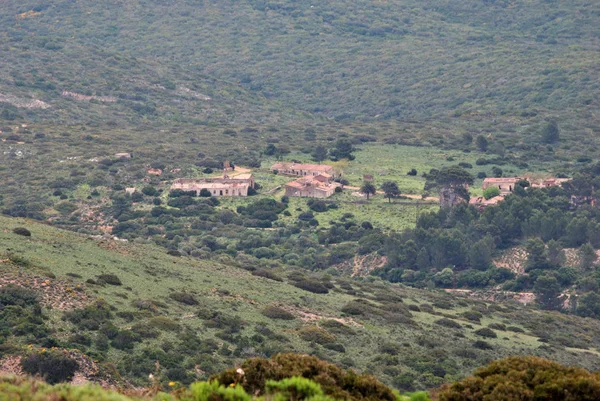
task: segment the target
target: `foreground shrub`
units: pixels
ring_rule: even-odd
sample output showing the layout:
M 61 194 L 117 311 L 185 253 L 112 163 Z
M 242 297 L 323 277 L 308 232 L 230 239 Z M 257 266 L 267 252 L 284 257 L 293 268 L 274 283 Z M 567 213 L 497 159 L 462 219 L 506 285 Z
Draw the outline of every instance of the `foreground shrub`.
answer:
M 61 382 L 70 381 L 78 368 L 78 364 L 66 354 L 58 351 L 36 353 L 32 354 L 22 359 L 21 364 L 23 371 L 31 375 L 35 375 L 44 378 L 47 382 L 52 384 Z
M 484 367 L 477 370 L 473 376 L 443 388 L 438 395 L 440 401 L 485 401 L 490 400 L 517 401 L 585 401 L 600 400 L 600 376 L 590 373 L 584 369 L 572 367 L 566 367 L 544 359 L 531 357 L 511 357 L 503 360 L 495 361 Z
M 350 401 L 369 400 L 396 401 L 396 396 L 392 390 L 370 375 L 359 375 L 351 370 L 346 371 L 334 365 L 312 356 L 293 354 L 279 354 L 270 359 L 256 358 L 245 361 L 241 366 L 244 374 L 241 378 L 234 368 L 212 377 L 212 380 L 217 380 L 225 386 L 238 383 L 250 394 L 262 395 L 266 394 L 268 389 L 267 382 L 271 380 L 279 381 L 287 378 L 300 377 L 314 381 L 320 385 L 324 394 L 331 397 Z

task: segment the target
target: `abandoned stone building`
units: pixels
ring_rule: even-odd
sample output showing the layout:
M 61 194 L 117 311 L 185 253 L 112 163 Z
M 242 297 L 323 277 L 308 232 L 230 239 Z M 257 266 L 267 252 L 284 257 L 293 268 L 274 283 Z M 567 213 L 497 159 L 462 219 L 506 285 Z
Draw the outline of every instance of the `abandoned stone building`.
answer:
M 561 186 L 565 182 L 569 181 L 571 178 L 553 178 L 555 177 L 539 179 L 531 177 L 508 177 L 504 178 L 486 178 L 483 182 L 483 190 L 493 186 L 498 187 L 502 195 L 506 195 L 513 192 L 515 186 L 519 181 L 524 180 L 528 181 L 533 188 L 544 188 L 557 186 Z
M 333 167 L 328 165 L 303 164 L 286 162 L 278 162 L 271 167 L 271 171 L 276 172 L 283 175 L 298 176 L 302 177 L 309 176 L 327 175 L 332 176 L 333 174 Z
M 308 176 L 300 178 L 285 185 L 285 190 L 286 196 L 298 197 L 327 198 L 331 196 L 335 193 L 335 188 L 342 185 L 331 181 L 331 176 L 327 175 L 318 175 L 316 176 Z
M 248 196 L 249 188 L 254 188 L 255 184 L 254 178 L 251 173 L 245 173 L 230 177 L 226 174 L 219 178 L 204 178 L 200 179 L 182 178 L 176 179 L 172 185 L 171 190 L 195 191 L 198 197 L 201 191 L 205 189 L 210 192 L 211 196 L 239 196 L 244 197 Z
M 490 187 L 497 187 L 500 191 L 501 194 L 508 194 L 513 192 L 515 185 L 522 179 L 519 177 L 511 177 L 507 178 L 485 178 L 483 182 L 483 191 Z

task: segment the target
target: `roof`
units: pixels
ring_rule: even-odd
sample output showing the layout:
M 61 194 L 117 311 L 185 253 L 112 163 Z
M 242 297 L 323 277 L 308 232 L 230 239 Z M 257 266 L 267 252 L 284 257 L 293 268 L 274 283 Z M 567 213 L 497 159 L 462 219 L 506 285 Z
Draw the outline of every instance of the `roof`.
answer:
M 252 179 L 253 178 L 253 174 L 251 173 L 244 173 L 242 174 L 236 175 L 234 176 L 230 176 L 229 179 L 240 180 L 248 179 Z
M 504 177 L 502 178 L 485 178 L 483 182 L 486 183 L 508 183 L 517 182 L 521 180 L 521 178 L 519 177 Z
M 187 189 L 191 190 L 202 189 L 218 189 L 239 188 L 243 188 L 251 186 L 249 183 L 241 182 L 222 183 L 216 182 L 217 183 L 209 182 L 198 182 L 191 184 L 173 184 L 172 188 L 179 189 Z
M 274 164 L 271 168 L 273 170 L 287 170 L 291 169 L 306 170 L 311 170 L 316 171 L 325 172 L 329 171 L 333 169 L 333 167 L 328 165 L 304 164 L 298 163 L 279 162 Z

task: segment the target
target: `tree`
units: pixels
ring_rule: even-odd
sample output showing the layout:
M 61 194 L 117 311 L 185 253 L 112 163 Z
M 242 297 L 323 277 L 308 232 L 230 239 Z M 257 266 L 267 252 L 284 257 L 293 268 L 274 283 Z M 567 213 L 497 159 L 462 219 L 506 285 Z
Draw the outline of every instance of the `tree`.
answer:
M 488 141 L 486 137 L 482 135 L 478 135 L 476 139 L 476 144 L 478 149 L 483 152 L 487 151 L 488 145 Z
M 329 153 L 332 160 L 337 161 L 343 159 L 354 160 L 355 156 L 351 154 L 355 150 L 351 142 L 347 139 L 340 139 L 336 141 L 333 149 L 331 149 Z
M 439 170 L 432 169 L 426 178 L 425 190 L 429 190 L 435 188 L 439 189 L 440 197 L 440 204 L 442 208 L 452 207 L 459 203 L 463 199 L 468 202 L 469 199 L 468 186 L 473 184 L 474 180 L 473 176 L 463 168 L 459 166 L 445 167 Z
M 576 310 L 576 314 L 580 316 L 596 318 L 600 317 L 600 295 L 594 292 L 590 292 L 581 296 L 578 301 Z
M 566 260 L 565 252 L 559 242 L 553 240 L 549 240 L 548 245 L 547 254 L 550 264 L 556 267 L 559 267 L 565 264 Z
M 560 140 L 560 131 L 557 122 L 553 120 L 551 120 L 543 127 L 542 132 L 542 141 L 546 143 L 554 143 Z
M 536 300 L 543 309 L 552 310 L 558 310 L 562 309 L 563 298 L 561 294 L 561 289 L 557 279 L 551 275 L 541 275 L 535 280 L 533 291 L 536 296 Z
M 264 154 L 268 156 L 272 156 L 276 154 L 277 148 L 273 143 L 269 143 L 266 148 L 264 152 Z
M 579 249 L 578 253 L 581 261 L 580 265 L 582 269 L 586 270 L 590 269 L 593 265 L 597 258 L 597 255 L 593 247 L 590 243 L 584 243 Z
M 312 153 L 312 156 L 313 160 L 319 163 L 326 159 L 328 154 L 328 150 L 323 146 L 322 145 L 318 145 L 314 150 Z
M 400 195 L 400 191 L 396 182 L 391 181 L 387 181 L 382 184 L 381 188 L 384 193 L 385 193 L 385 198 L 386 196 L 391 204 L 391 198 L 393 197 L 397 197 Z
M 487 270 L 490 266 L 492 258 L 492 254 L 495 248 L 494 239 L 490 235 L 486 235 L 484 238 L 476 242 L 470 247 L 469 252 L 469 260 L 471 265 L 474 269 L 483 270 Z
M 549 267 L 549 262 L 547 256 L 545 245 L 540 238 L 533 238 L 528 241 L 526 245 L 527 255 L 527 264 L 526 271 L 529 271 L 537 269 L 544 269 Z
M 491 186 L 484 190 L 483 195 L 485 199 L 490 199 L 500 195 L 500 189 L 494 186 Z
M 361 193 L 366 194 L 367 198 L 368 201 L 371 194 L 372 195 L 376 194 L 376 188 L 373 183 L 369 182 L 364 182 L 360 190 Z

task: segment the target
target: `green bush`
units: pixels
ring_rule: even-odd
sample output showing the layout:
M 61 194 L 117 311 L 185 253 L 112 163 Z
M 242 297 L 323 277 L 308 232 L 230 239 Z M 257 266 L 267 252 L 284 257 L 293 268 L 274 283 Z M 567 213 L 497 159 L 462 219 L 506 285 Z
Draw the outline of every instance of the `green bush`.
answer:
M 493 346 L 485 341 L 481 340 L 477 340 L 473 343 L 473 347 L 478 349 L 485 350 L 492 350 L 493 348 Z
M 295 319 L 295 316 L 291 313 L 279 307 L 273 306 L 267 306 L 267 307 L 263 309 L 261 313 L 265 316 L 274 319 L 287 320 L 291 320 Z
M 455 328 L 459 329 L 463 327 L 457 322 L 451 319 L 446 318 L 442 318 L 434 322 L 436 324 L 446 327 L 451 328 Z
M 111 285 L 119 286 L 123 284 L 119 278 L 119 277 L 114 274 L 102 274 L 96 277 L 98 278 L 97 282 L 102 282 Z
M 335 343 L 336 337 L 325 330 L 317 326 L 306 326 L 301 328 L 298 332 L 299 336 L 304 340 L 308 342 L 313 342 L 319 344 Z
M 178 323 L 167 317 L 163 316 L 153 317 L 149 322 L 149 325 L 160 330 L 165 331 L 178 331 L 182 328 Z
M 52 384 L 61 382 L 70 381 L 79 367 L 77 362 L 70 357 L 69 355 L 62 351 L 50 351 L 31 354 L 20 361 L 24 372 L 33 375 L 38 375 L 44 378 L 47 382 Z
M 495 332 L 492 329 L 488 328 L 480 328 L 482 329 L 475 330 L 474 333 L 475 334 L 482 337 L 489 338 L 497 338 L 497 336 Z
M 313 279 L 305 279 L 307 280 L 302 280 L 292 283 L 296 287 L 302 289 L 306 291 L 318 294 L 327 294 L 329 291 L 327 287 L 326 287 L 320 282 Z
M 346 371 L 334 365 L 312 356 L 293 354 L 279 354 L 270 359 L 255 358 L 245 361 L 240 367 L 244 373 L 242 377 L 232 368 L 211 378 L 226 386 L 238 383 L 250 394 L 263 395 L 267 392 L 267 381 L 272 380 L 280 380 L 293 377 L 303 377 L 320 384 L 324 394 L 339 400 L 356 401 L 398 401 L 395 392 L 370 375 L 360 375 L 351 370 Z
M 184 292 L 175 292 L 177 293 L 173 293 L 169 294 L 169 297 L 174 300 L 183 304 L 192 306 L 197 305 L 199 304 L 195 297 L 191 294 Z
M 275 273 L 269 270 L 263 269 L 258 269 L 251 272 L 251 274 L 255 276 L 267 278 L 274 281 L 283 282 L 283 278 L 282 278 Z
M 17 227 L 13 229 L 13 233 L 17 234 L 18 235 L 29 237 L 31 236 L 31 232 L 27 229 L 23 227 Z
M 465 400 L 478 401 L 493 400 L 514 401 L 552 401 L 556 400 L 571 401 L 595 401 L 600 399 L 600 376 L 579 368 L 562 366 L 554 362 L 535 357 L 512 357 L 502 360 L 492 362 L 488 366 L 478 369 L 473 376 L 443 388 L 438 394 L 439 401 L 452 401 Z

